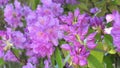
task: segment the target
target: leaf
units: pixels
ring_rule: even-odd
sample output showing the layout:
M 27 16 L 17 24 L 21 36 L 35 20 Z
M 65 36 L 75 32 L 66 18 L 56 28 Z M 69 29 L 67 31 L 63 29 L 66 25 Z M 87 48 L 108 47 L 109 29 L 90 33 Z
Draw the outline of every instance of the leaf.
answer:
M 99 42 L 96 48 L 96 50 L 91 50 L 91 53 L 89 54 L 93 55 L 101 64 L 103 61 L 104 53 L 105 52 L 101 50 L 103 50 L 103 46 L 101 42 Z
M 62 44 L 66 44 L 66 41 L 62 39 L 62 40 L 59 41 L 59 45 L 61 46 Z
M 81 9 L 88 10 L 87 5 L 85 3 L 81 3 L 77 6 Z
M 103 63 L 101 63 L 96 59 L 97 58 L 92 55 L 91 54 L 88 58 L 88 67 L 91 68 L 104 68 L 104 67 Z
M 40 0 L 30 0 L 29 3 L 29 4 L 33 10 L 35 10 L 37 6 L 40 2 Z
M 12 50 L 17 57 L 21 56 L 19 54 L 19 50 L 18 49 L 12 48 Z
M 115 0 L 116 4 L 119 5 L 120 5 L 120 1 L 119 0 Z
M 54 53 L 51 57 L 52 67 L 55 66 L 55 58 Z
M 116 53 L 116 50 L 115 49 L 112 49 L 107 53 L 114 54 Z
M 1 57 L 0 59 L 0 66 L 4 65 L 5 62 L 4 61 Z
M 97 33 L 95 37 L 95 38 L 97 42 L 101 40 L 101 34 L 99 33 Z
M 63 68 L 62 58 L 60 50 L 59 50 L 57 46 L 55 53 L 55 58 L 59 68 Z
M 108 47 L 113 48 L 114 48 L 113 43 L 113 39 L 111 35 L 107 34 L 104 35 L 104 40 L 107 45 L 108 43 Z
M 114 68 L 112 64 L 113 64 L 113 57 L 112 57 L 109 55 L 104 57 L 104 61 L 106 66 L 105 68 Z
M 39 61 L 40 62 L 39 65 L 40 68 L 44 68 L 44 59 L 42 58 L 40 58 Z

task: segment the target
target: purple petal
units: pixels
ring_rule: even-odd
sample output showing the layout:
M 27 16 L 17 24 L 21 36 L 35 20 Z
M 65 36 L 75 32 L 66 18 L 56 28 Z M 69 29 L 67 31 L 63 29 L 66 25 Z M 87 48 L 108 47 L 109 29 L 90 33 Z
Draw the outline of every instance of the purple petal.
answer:
M 74 12 L 74 16 L 77 18 L 80 13 L 79 8 L 77 8 Z
M 79 62 L 80 67 L 81 66 L 85 66 L 87 64 L 87 60 L 85 59 L 81 59 Z
M 72 61 L 76 64 L 79 64 L 79 58 L 77 56 L 73 56 L 73 57 Z
M 60 47 L 66 50 L 70 50 L 71 48 L 69 44 L 64 44 Z
M 89 49 L 93 49 L 97 46 L 93 41 L 89 41 L 88 43 L 87 41 L 87 46 Z

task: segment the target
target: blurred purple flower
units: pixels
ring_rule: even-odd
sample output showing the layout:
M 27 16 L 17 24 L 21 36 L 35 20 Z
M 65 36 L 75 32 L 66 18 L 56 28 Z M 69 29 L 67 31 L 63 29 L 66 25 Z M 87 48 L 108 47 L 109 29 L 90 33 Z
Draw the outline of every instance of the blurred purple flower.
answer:
M 74 5 L 80 3 L 76 0 L 52 0 L 53 2 L 63 4 L 63 5 L 66 4 L 70 4 Z
M 114 19 L 113 27 L 111 31 L 111 34 L 113 38 L 113 42 L 115 46 L 117 49 L 116 49 L 119 53 L 120 51 L 120 41 L 119 43 L 120 39 L 120 15 L 118 11 L 113 11 L 112 16 L 113 14 L 113 21 Z
M 38 60 L 37 57 L 33 56 L 34 57 L 30 57 L 28 60 L 29 63 L 38 64 Z
M 51 43 L 47 43 L 37 42 L 32 44 L 33 46 L 33 51 L 35 54 L 39 54 L 41 58 L 42 57 L 46 57 L 47 55 L 48 59 L 53 53 L 54 49 Z
M 104 29 L 105 27 L 104 23 L 103 22 L 103 18 L 101 16 L 101 18 L 94 16 L 96 17 L 91 18 L 90 20 L 90 24 L 93 28 L 97 28 Z
M 86 43 L 88 48 L 90 49 L 94 49 L 97 45 L 95 42 L 95 38 L 96 32 L 90 34 L 89 35 L 86 39 Z
M 105 34 L 111 34 L 111 31 L 113 27 L 109 27 L 111 28 L 105 28 L 104 31 Z
M 46 16 L 56 16 L 54 17 L 59 16 L 63 13 L 63 7 L 62 9 L 61 4 L 57 4 L 52 2 L 52 5 L 49 6 L 48 4 L 48 6 L 44 4 L 42 6 L 40 5 L 39 4 L 36 11 L 37 15 Z
M 3 58 L 4 54 L 3 46 L 0 46 L 0 58 Z M 0 42 L 0 44 L 1 44 L 1 43 Z
M 37 68 L 31 64 L 32 63 L 28 63 L 21 68 Z
M 9 49 L 5 54 L 3 58 L 6 62 L 7 61 L 18 62 L 19 61 L 15 56 Z
M 0 0 L 0 7 L 6 5 L 9 1 L 10 0 Z
M 16 48 L 20 48 L 23 49 L 24 48 L 24 44 L 26 40 L 26 39 L 23 34 L 24 33 L 22 33 L 19 31 L 14 31 L 11 36 L 12 36 L 12 39 L 11 39 L 13 43 Z
M 45 67 L 43 68 L 50 68 L 49 63 L 49 61 L 47 60 L 44 61 Z
M 22 17 L 22 8 L 20 4 L 17 0 L 15 0 L 15 4 L 14 2 L 15 8 L 14 7 L 12 4 L 7 4 L 4 10 L 5 21 L 9 24 L 7 25 L 11 25 L 10 26 L 15 28 L 19 26 L 22 27 L 23 25 L 21 21 Z
M 90 11 L 91 13 L 95 14 L 99 11 L 101 10 L 96 7 L 95 8 L 91 8 Z
M 52 5 L 53 1 L 52 3 L 52 0 L 41 0 L 41 1 L 44 5 L 48 6 Z
M 112 21 L 114 16 L 112 14 L 108 14 L 107 13 L 106 18 L 107 23 L 111 22 Z

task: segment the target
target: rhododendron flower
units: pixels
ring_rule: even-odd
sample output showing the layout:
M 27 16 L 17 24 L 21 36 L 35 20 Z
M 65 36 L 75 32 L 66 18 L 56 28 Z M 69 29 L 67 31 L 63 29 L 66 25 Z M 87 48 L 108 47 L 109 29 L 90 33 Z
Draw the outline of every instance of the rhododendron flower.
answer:
M 97 45 L 95 42 L 95 37 L 96 33 L 91 33 L 86 39 L 86 44 L 89 49 L 94 49 Z
M 120 51 L 120 42 L 119 44 L 120 38 L 120 29 L 119 31 L 120 27 L 120 15 L 118 11 L 114 11 L 113 13 L 114 19 L 113 18 L 114 22 L 113 27 L 111 31 L 111 34 L 113 38 L 113 42 L 117 49 L 117 51 Z
M 15 56 L 9 49 L 5 54 L 3 58 L 4 58 L 5 62 L 6 61 L 18 62 L 19 61 Z
M 101 10 L 96 7 L 95 8 L 91 8 L 90 11 L 90 12 L 94 14 L 98 12 L 99 11 Z
M 90 25 L 95 28 L 99 28 L 98 27 L 102 29 L 104 29 L 105 26 L 104 25 L 102 17 L 101 18 L 94 16 L 96 17 L 91 18 L 90 21 Z
M 70 4 L 75 5 L 73 4 L 78 4 L 78 1 L 76 0 L 51 0 L 54 2 L 64 4 Z
M 23 49 L 24 47 L 24 43 L 25 45 L 26 39 L 24 35 L 22 35 L 24 34 L 19 31 L 14 31 L 11 36 L 12 37 L 11 40 L 16 48 L 20 48 Z
M 81 66 L 83 66 L 87 64 L 87 58 L 89 55 L 90 54 L 89 51 L 87 51 L 85 47 L 83 45 L 79 45 L 78 43 L 78 45 L 74 45 L 72 46 L 68 44 L 64 44 L 60 47 L 62 48 L 69 51 L 70 53 L 71 58 L 73 62 L 73 63 L 77 64 Z
M 5 21 L 6 21 L 9 26 L 10 24 L 10 26 L 15 28 L 19 26 L 22 27 L 23 25 L 22 21 L 21 23 L 22 15 L 22 8 L 20 4 L 17 0 L 15 0 L 15 4 L 14 2 L 15 7 L 14 9 L 14 6 L 11 4 L 6 5 L 5 9 L 4 10 Z
M 32 63 L 27 63 L 26 65 L 21 68 L 37 68 L 31 64 Z
M 111 28 L 106 28 L 104 29 L 104 33 L 109 34 L 111 34 L 111 31 L 113 27 L 109 27 Z
M 0 7 L 6 5 L 9 1 L 10 0 L 0 0 Z
M 107 14 L 106 17 L 107 23 L 111 22 L 112 21 L 114 16 L 111 14 Z

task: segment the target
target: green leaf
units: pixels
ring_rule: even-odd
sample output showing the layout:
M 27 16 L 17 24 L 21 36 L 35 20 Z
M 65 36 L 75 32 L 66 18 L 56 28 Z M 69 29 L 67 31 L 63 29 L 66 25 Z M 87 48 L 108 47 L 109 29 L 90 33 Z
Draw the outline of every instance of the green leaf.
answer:
M 57 62 L 59 68 L 63 68 L 62 58 L 61 53 L 58 47 L 57 46 L 55 53 L 56 62 Z
M 111 35 L 107 34 L 105 34 L 104 37 L 104 42 L 109 46 L 107 47 L 114 48 L 113 45 L 113 39 Z
M 55 58 L 54 53 L 51 57 L 52 67 L 56 66 L 55 65 Z
M 44 68 L 44 59 L 42 58 L 40 58 L 39 63 L 40 61 L 39 66 L 39 68 Z
M 116 53 L 116 50 L 115 49 L 112 49 L 107 53 L 114 54 Z
M 40 2 L 40 0 L 30 0 L 29 3 L 29 4 L 33 10 L 35 10 L 37 6 Z
M 108 55 L 104 57 L 104 61 L 106 66 L 105 68 L 114 68 L 112 64 L 113 64 L 113 57 L 110 56 L 112 55 Z
M 64 40 L 60 40 L 59 43 L 60 47 L 62 44 L 66 44 L 66 41 Z
M 92 55 L 91 54 L 88 58 L 88 67 L 91 68 L 104 68 L 104 67 L 103 63 L 101 63 L 96 59 L 97 58 Z
M 95 38 L 97 42 L 100 41 L 101 41 L 101 34 L 99 33 L 97 33 L 95 37 Z
M 91 53 L 89 54 L 93 55 L 101 64 L 103 61 L 104 54 L 103 47 L 103 46 L 101 42 L 99 42 L 95 50 L 91 50 Z
M 120 1 L 119 0 L 115 0 L 116 4 L 119 5 L 120 5 Z
M 17 57 L 21 56 L 19 54 L 19 50 L 18 49 L 12 48 L 12 50 Z
M 4 65 L 5 62 L 4 61 L 1 57 L 0 59 L 0 66 Z
M 88 8 L 86 4 L 84 3 L 80 3 L 78 6 L 79 8 L 84 10 L 88 11 Z

